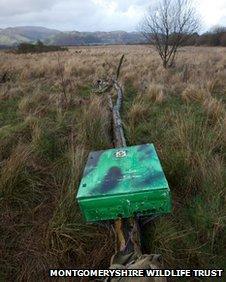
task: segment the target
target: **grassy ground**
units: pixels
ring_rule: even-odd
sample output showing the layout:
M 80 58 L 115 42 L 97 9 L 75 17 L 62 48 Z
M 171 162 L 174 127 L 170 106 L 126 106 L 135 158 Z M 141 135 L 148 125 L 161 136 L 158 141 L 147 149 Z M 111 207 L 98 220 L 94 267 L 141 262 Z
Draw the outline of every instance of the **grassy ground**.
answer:
M 125 102 L 123 112 L 123 119 L 127 141 L 129 145 L 153 142 L 156 146 L 172 191 L 174 207 L 172 215 L 156 221 L 154 228 L 147 226 L 144 231 L 146 249 L 154 253 L 161 253 L 167 266 L 177 268 L 220 268 L 226 265 L 225 251 L 226 189 L 225 157 L 226 125 L 225 107 L 226 97 L 226 48 L 185 48 L 178 56 L 176 68 L 164 71 L 153 49 L 142 46 L 117 46 L 115 47 L 99 47 L 72 49 L 68 52 L 33 55 L 0 54 L 0 74 L 7 70 L 10 75 L 10 80 L 0 86 L 0 225 L 0 276 L 3 280 L 43 281 L 50 267 L 58 268 L 83 267 L 92 268 L 107 267 L 113 251 L 113 233 L 104 226 L 85 225 L 75 200 L 75 196 L 87 155 L 90 150 L 106 149 L 112 146 L 110 127 L 110 117 L 105 96 L 91 94 L 92 84 L 99 78 L 105 78 L 115 72 L 121 54 L 125 54 L 126 60 L 121 73 L 121 80 L 125 86 Z

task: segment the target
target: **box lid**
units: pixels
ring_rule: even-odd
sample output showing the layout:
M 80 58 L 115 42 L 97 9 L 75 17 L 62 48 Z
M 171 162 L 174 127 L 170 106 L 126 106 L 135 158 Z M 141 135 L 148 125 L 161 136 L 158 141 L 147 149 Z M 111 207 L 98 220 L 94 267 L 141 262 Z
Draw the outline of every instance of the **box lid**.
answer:
M 98 197 L 103 197 L 122 194 L 137 193 L 158 189 L 169 189 L 169 187 L 156 152 L 153 144 L 145 144 L 136 146 L 121 148 L 111 149 L 103 151 L 90 152 L 88 159 L 80 185 L 77 197 L 79 199 Z

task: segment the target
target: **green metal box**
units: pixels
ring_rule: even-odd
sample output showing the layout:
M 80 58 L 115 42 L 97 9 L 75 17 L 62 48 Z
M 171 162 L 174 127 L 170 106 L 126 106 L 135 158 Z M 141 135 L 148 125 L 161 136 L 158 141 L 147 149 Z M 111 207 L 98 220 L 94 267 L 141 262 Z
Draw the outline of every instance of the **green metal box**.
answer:
M 145 215 L 170 213 L 171 209 L 171 203 L 170 190 L 155 149 L 151 143 L 143 145 L 92 152 L 89 155 L 82 179 L 78 190 L 77 199 L 83 214 L 87 221 L 98 221 L 115 219 L 119 217 L 128 218 L 138 214 Z

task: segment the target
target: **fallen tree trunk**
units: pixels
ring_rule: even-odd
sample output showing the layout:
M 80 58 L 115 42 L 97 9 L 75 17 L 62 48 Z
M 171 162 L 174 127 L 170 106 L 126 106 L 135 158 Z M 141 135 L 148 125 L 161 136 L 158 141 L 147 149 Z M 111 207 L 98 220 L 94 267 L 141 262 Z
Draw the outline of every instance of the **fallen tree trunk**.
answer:
M 115 147 L 126 147 L 126 142 L 123 130 L 122 119 L 121 121 L 120 111 L 122 106 L 123 96 L 123 91 L 121 87 L 116 80 L 115 82 L 114 80 L 114 87 L 117 92 L 117 98 L 116 105 L 112 107 L 113 125 L 114 139 Z
M 139 220 L 137 217 L 127 219 L 123 218 L 116 219 L 114 223 L 115 241 L 115 254 L 112 256 L 110 269 L 158 269 L 162 268 L 162 261 L 160 255 L 142 255 Z M 119 149 L 123 151 L 123 148 L 127 146 L 125 136 L 124 137 L 123 124 L 121 118 L 120 112 L 122 108 L 124 94 L 122 86 L 119 84 L 118 80 L 120 72 L 124 57 L 124 54 L 120 60 L 119 65 L 117 71 L 116 79 L 112 79 L 107 88 L 103 88 L 99 93 L 104 93 L 104 92 L 113 88 L 115 89 L 117 95 L 117 99 L 115 105 L 113 103 L 112 98 L 110 94 L 108 96 L 109 107 L 111 111 L 112 115 L 112 123 L 114 139 L 114 146 Z M 157 279 L 150 277 L 146 278 L 130 278 L 129 281 L 153 281 L 164 282 L 167 280 L 164 278 L 160 278 Z M 105 280 L 114 282 L 119 281 L 128 281 L 127 278 L 121 278 L 109 279 Z

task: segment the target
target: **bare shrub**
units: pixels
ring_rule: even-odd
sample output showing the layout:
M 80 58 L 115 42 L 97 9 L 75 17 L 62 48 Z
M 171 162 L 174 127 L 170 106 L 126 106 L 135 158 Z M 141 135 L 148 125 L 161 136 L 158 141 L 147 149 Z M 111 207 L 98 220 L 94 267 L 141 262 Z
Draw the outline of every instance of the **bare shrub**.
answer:
M 163 63 L 164 68 L 171 67 L 174 63 L 175 57 L 177 53 L 179 47 L 185 44 L 198 29 L 199 25 L 199 18 L 193 5 L 191 0 L 160 0 L 156 3 L 155 3 L 150 7 L 146 17 L 143 22 L 142 29 L 144 35 L 147 39 L 149 43 L 154 45 Z

